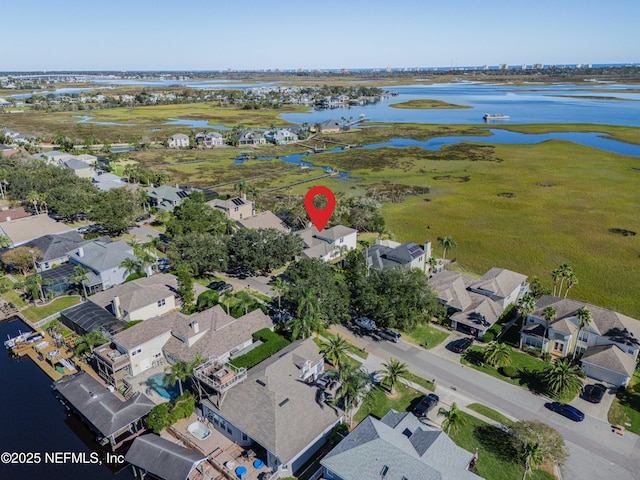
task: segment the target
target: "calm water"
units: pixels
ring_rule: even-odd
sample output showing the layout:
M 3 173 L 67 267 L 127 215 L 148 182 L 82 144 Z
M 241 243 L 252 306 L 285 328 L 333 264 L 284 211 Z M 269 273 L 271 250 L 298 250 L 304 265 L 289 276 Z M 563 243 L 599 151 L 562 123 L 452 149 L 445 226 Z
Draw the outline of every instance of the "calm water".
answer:
M 57 401 L 51 387 L 51 379 L 28 358 L 21 359 L 13 358 L 3 348 L 0 352 L 0 407 L 0 452 L 38 452 L 44 457 L 44 452 L 86 452 L 87 456 L 92 452 L 101 452 L 93 434 L 74 415 L 67 415 L 63 406 Z M 42 463 L 25 465 L 7 465 L 0 463 L 0 479 L 23 480 L 43 479 L 52 480 L 130 480 L 134 479 L 131 468 L 126 468 L 115 474 L 107 466 L 74 464 L 55 465 Z M 13 336 L 30 329 L 21 321 L 11 322 L 0 322 L 0 338 L 4 341 L 8 335 Z

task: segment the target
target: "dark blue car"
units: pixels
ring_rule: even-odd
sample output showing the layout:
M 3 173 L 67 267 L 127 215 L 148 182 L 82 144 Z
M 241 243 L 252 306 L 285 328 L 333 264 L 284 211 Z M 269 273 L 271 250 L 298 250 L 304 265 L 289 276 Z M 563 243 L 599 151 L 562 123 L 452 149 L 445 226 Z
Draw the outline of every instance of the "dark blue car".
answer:
M 557 402 L 547 403 L 547 408 L 560 414 L 574 421 L 579 422 L 584 420 L 585 416 L 583 412 L 576 408 L 570 405 L 564 404 Z

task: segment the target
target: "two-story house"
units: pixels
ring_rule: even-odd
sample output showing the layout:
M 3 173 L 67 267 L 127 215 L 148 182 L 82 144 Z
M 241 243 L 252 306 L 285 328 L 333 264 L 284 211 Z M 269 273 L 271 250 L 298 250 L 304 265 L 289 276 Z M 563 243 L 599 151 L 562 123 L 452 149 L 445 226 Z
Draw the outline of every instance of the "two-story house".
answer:
M 168 140 L 166 145 L 170 148 L 189 148 L 189 138 L 187 135 L 180 133 L 172 135 Z
M 295 232 L 303 239 L 305 248 L 302 254 L 301 258 L 320 258 L 326 261 L 330 261 L 344 255 L 349 251 L 355 249 L 357 245 L 357 230 L 340 225 L 339 225 L 320 231 L 314 226 Z
M 25 243 L 23 246 L 39 250 L 43 253 L 42 257 L 38 258 L 34 261 L 37 272 L 43 272 L 68 261 L 68 252 L 83 245 L 85 242 L 80 234 L 76 230 L 57 234 L 48 234 Z
M 237 135 L 237 140 L 238 146 L 247 146 L 265 144 L 266 140 L 263 135 L 263 134 L 257 131 L 245 129 Z
M 626 386 L 635 369 L 640 347 L 640 323 L 634 319 L 616 312 L 582 302 L 545 295 L 538 300 L 534 311 L 528 315 L 521 334 L 521 344 L 537 348 L 556 357 L 570 357 L 575 356 L 581 359 L 582 368 L 588 377 L 616 386 Z M 581 328 L 577 312 L 585 307 L 591 314 L 591 322 Z M 548 324 L 544 317 L 546 307 L 551 307 L 555 312 L 555 318 Z
M 264 135 L 266 140 L 271 143 L 278 145 L 282 145 L 294 143 L 298 141 L 298 135 L 288 128 L 282 128 L 273 130 L 266 131 Z
M 224 141 L 223 137 L 220 133 L 216 132 L 203 132 L 196 134 L 195 139 L 197 145 L 205 148 L 209 148 L 220 147 L 224 145 Z
M 171 211 L 190 195 L 191 191 L 186 189 L 180 188 L 178 185 L 174 186 L 164 185 L 153 189 L 148 192 L 148 197 L 152 206 L 164 210 Z
M 431 257 L 431 243 L 427 242 L 422 246 L 412 242 L 406 242 L 402 244 L 389 240 L 377 240 L 375 244 L 366 250 L 367 267 L 371 269 L 380 270 L 391 268 L 401 268 L 410 270 L 416 268 L 426 272 L 429 258 Z
M 216 430 L 232 440 L 238 445 L 247 447 L 255 443 L 266 449 L 266 465 L 279 473 L 280 477 L 290 477 L 296 474 L 312 455 L 325 444 L 327 436 L 335 425 L 342 422 L 344 414 L 339 408 L 330 406 L 317 400 L 319 391 L 313 384 L 315 380 L 324 370 L 324 359 L 313 339 L 296 341 L 249 370 L 236 370 L 227 365 L 212 362 L 208 362 L 195 369 L 193 377 L 204 417 L 212 423 Z M 221 372 L 229 372 L 229 378 L 222 382 L 219 376 Z
M 228 198 L 227 200 L 215 199 L 205 203 L 213 208 L 221 210 L 232 220 L 238 221 L 252 217 L 256 214 L 255 203 L 252 201 L 247 200 L 246 194 L 242 194 L 241 197 Z

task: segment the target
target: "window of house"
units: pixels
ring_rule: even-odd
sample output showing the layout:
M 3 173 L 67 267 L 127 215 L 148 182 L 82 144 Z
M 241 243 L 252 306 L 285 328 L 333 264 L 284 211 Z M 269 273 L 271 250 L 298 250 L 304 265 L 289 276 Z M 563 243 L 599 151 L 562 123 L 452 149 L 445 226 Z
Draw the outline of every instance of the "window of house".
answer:
M 141 353 L 141 348 L 138 349 L 131 352 L 131 356 L 134 356 L 138 354 L 139 353 Z
M 157 353 L 153 355 L 154 358 L 158 358 L 162 356 L 162 353 L 160 352 Z
M 232 433 L 232 429 L 229 423 L 227 423 L 226 428 L 226 429 L 228 433 Z
M 586 348 L 579 346 L 577 346 L 575 350 L 575 354 L 578 356 L 582 356 L 586 351 Z
M 248 440 L 248 436 L 247 434 L 243 432 L 242 435 L 242 439 L 243 441 L 247 441 Z
M 344 241 L 344 237 L 342 237 L 339 239 L 339 243 L 343 243 Z
M 579 340 L 587 343 L 589 336 L 588 332 L 582 331 L 581 331 L 578 337 Z
M 164 306 L 166 302 L 166 299 L 162 299 L 157 301 L 157 306 L 160 307 Z

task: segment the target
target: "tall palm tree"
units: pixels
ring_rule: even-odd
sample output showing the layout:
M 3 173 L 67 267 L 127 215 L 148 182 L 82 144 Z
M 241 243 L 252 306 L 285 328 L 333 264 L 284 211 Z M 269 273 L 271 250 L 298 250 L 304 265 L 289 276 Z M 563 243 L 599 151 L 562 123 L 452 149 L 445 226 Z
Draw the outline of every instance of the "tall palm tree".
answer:
M 447 251 L 451 248 L 457 246 L 457 244 L 453 239 L 451 236 L 445 236 L 443 237 L 438 237 L 438 246 L 442 247 L 443 249 L 443 260 L 445 260 Z
M 148 235 L 147 238 L 150 240 L 142 245 L 148 252 L 152 254 L 155 260 L 156 264 L 158 260 L 158 251 L 164 244 L 164 243 L 159 236 Z
M 334 337 L 331 337 L 328 342 L 322 343 L 320 351 L 324 356 L 326 360 L 330 362 L 336 369 L 341 370 L 347 359 L 347 354 L 349 346 L 348 342 L 338 334 Z
M 129 276 L 131 274 L 136 273 L 140 273 L 142 270 L 142 266 L 138 260 L 133 258 L 127 257 L 120 263 L 120 267 L 125 269 L 125 276 Z
M 84 293 L 85 300 L 88 296 L 85 282 L 88 282 L 89 279 L 87 275 L 89 272 L 89 270 L 80 265 L 76 265 L 74 268 L 74 272 L 70 279 L 73 284 L 77 286 L 82 285 Z
M 442 407 L 438 410 L 438 416 L 443 416 L 442 429 L 447 431 L 446 432 L 448 436 L 452 429 L 454 433 L 454 436 L 457 430 L 458 426 L 464 422 L 461 416 L 461 412 L 457 406 L 456 402 L 453 402 L 450 409 L 448 410 Z
M 572 268 L 569 264 L 565 263 L 560 265 L 559 269 L 561 277 L 560 280 L 560 285 L 558 291 L 558 296 L 562 295 L 562 291 L 564 280 L 568 278 L 573 272 Z
M 288 291 L 289 287 L 289 283 L 282 278 L 283 277 L 278 276 L 275 280 L 272 286 L 272 289 L 276 294 L 278 298 L 278 305 L 279 311 L 281 308 L 281 296 Z
M 545 330 L 541 349 L 541 353 L 543 353 L 545 340 L 547 339 L 548 330 L 551 324 L 555 320 L 556 316 L 556 309 L 552 306 L 547 306 L 543 311 L 543 317 L 545 321 Z
M 552 276 L 554 288 L 553 289 L 553 296 L 555 297 L 556 295 L 556 291 L 559 279 L 562 277 L 562 273 L 560 269 L 555 269 L 554 271 L 553 269 L 551 276 Z
M 235 184 L 234 185 L 234 191 L 237 191 L 240 197 L 243 193 L 245 193 L 247 188 L 246 183 L 243 179 L 242 181 L 238 182 Z
M 438 261 L 436 257 L 430 256 L 427 262 L 427 263 L 429 266 L 429 272 L 434 272 L 438 264 Z
M 511 347 L 505 343 L 495 342 L 490 345 L 484 350 L 484 358 L 486 362 L 495 367 L 509 366 L 512 362 L 512 358 L 511 355 L 512 351 Z
M 85 335 L 77 337 L 74 347 L 74 354 L 79 356 L 87 352 L 91 352 L 94 347 L 106 343 L 107 340 L 103 337 L 102 333 L 98 331 L 92 331 L 94 332 L 89 332 Z
M 27 196 L 27 201 L 33 204 L 36 214 L 36 215 L 40 213 L 38 207 L 38 205 L 40 201 L 40 196 L 38 192 L 34 191 L 30 191 Z
M 245 316 L 248 312 L 248 308 L 255 303 L 254 298 L 250 294 L 245 291 L 241 291 L 236 294 L 236 298 L 238 301 L 237 306 L 244 310 Z
M 179 385 L 180 395 L 184 394 L 183 393 L 183 382 L 191 375 L 193 368 L 192 364 L 181 361 L 179 361 L 174 364 L 170 366 L 166 367 L 165 371 L 170 373 L 165 379 L 165 385 L 174 386 L 178 381 Z
M 552 393 L 558 396 L 562 396 L 566 394 L 577 393 L 582 387 L 582 380 L 584 373 L 578 365 L 573 365 L 569 359 L 565 358 L 561 359 L 557 359 L 554 364 L 549 366 L 544 370 L 542 378 L 548 389 Z
M 370 389 L 371 382 L 368 375 L 359 369 L 351 366 L 346 366 L 340 371 L 341 383 L 337 390 L 333 403 L 336 404 L 341 402 L 350 422 L 350 426 L 353 426 L 353 416 L 355 408 L 359 405 L 360 401 L 366 396 Z
M 583 307 L 578 310 L 576 314 L 576 318 L 578 319 L 579 323 L 579 328 L 574 346 L 573 353 L 573 359 L 575 359 L 576 353 L 577 341 L 579 340 L 582 329 L 589 326 L 592 320 L 592 314 L 587 307 Z
M 539 443 L 528 439 L 524 445 L 522 453 L 522 457 L 525 463 L 525 471 L 523 476 L 523 480 L 526 480 L 527 473 L 531 473 L 533 468 L 540 464 L 544 462 L 544 455 Z
M 522 318 L 521 332 L 525 325 L 528 315 L 532 313 L 535 310 L 536 298 L 529 294 L 525 294 L 518 302 L 517 306 Z M 522 348 L 522 334 L 520 337 L 520 348 Z
M 381 383 L 390 385 L 390 393 L 392 396 L 396 394 L 395 386 L 400 378 L 404 378 L 409 374 L 408 364 L 402 362 L 397 359 L 390 358 L 387 362 L 382 364 L 382 368 L 380 372 L 382 374 Z
M 567 283 L 564 298 L 567 298 L 568 293 L 571 288 L 575 285 L 578 284 L 578 279 L 576 274 L 572 272 L 571 271 L 567 277 Z
M 225 290 L 220 297 L 220 303 L 221 303 L 226 306 L 227 314 L 228 315 L 230 315 L 230 307 L 231 299 L 233 298 L 233 294 L 231 290 Z

